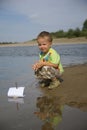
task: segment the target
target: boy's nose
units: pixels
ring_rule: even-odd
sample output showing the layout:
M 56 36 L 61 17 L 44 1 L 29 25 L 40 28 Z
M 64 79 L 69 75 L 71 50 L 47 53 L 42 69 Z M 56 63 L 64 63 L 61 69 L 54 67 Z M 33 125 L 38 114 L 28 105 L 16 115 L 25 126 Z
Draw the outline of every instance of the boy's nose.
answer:
M 45 47 L 42 45 L 39 47 L 42 49 Z

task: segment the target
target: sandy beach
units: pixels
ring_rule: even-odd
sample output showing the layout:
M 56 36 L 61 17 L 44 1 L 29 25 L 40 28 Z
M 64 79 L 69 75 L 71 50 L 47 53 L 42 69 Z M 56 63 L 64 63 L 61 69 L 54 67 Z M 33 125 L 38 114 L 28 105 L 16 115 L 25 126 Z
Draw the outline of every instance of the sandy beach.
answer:
M 87 64 L 83 64 L 85 65 L 79 65 L 68 67 L 65 68 L 65 71 L 63 75 L 63 80 L 64 80 L 59 87 L 52 90 L 48 90 L 45 86 L 45 88 L 42 88 L 42 90 L 44 93 L 44 94 L 52 97 L 56 97 L 57 101 L 60 102 L 60 103 L 65 105 L 66 104 L 70 106 L 78 108 L 82 110 L 83 111 L 87 111 Z
M 86 43 L 87 45 L 87 38 L 83 37 L 79 37 L 77 38 L 63 38 L 53 39 L 53 44 L 61 45 L 68 44 L 81 44 Z M 33 40 L 24 42 L 20 43 L 22 42 L 19 43 L 7 44 L 0 44 L 0 47 L 10 47 L 23 46 L 32 46 L 37 45 L 37 42 Z

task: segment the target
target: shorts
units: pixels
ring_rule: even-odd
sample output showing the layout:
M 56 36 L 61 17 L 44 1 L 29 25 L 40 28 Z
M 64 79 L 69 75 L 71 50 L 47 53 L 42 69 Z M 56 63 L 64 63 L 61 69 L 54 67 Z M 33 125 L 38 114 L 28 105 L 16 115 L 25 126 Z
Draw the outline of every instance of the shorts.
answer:
M 44 66 L 42 67 L 36 71 L 35 72 L 36 77 L 39 79 L 48 79 L 59 78 L 61 76 L 61 72 L 60 74 L 59 70 L 49 66 Z

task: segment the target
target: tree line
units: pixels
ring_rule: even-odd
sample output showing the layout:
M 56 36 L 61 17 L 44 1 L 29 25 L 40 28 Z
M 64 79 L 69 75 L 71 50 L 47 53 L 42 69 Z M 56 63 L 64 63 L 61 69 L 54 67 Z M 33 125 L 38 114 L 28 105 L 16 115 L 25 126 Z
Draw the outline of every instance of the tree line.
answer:
M 1 45 L 6 44 L 15 44 L 12 42 L 0 42 Z M 16 42 L 15 41 L 15 43 L 16 43 Z
M 79 29 L 78 27 L 75 29 L 70 29 L 66 32 L 62 30 L 61 30 L 54 32 L 49 33 L 51 34 L 53 38 L 67 38 L 65 37 L 69 38 L 82 37 L 86 37 L 87 39 L 87 19 L 86 19 L 83 24 L 82 29 Z
M 52 32 L 50 33 L 51 35 L 54 39 L 57 38 L 69 38 L 82 37 L 86 37 L 87 39 L 87 19 L 86 19 L 83 24 L 82 29 L 79 29 L 78 27 L 75 29 L 70 29 L 66 32 L 62 30 L 56 31 L 57 32 Z M 13 42 L 0 42 L 0 44 L 13 44 Z M 32 39 L 35 40 L 37 39 Z M 16 41 L 15 43 L 17 43 Z

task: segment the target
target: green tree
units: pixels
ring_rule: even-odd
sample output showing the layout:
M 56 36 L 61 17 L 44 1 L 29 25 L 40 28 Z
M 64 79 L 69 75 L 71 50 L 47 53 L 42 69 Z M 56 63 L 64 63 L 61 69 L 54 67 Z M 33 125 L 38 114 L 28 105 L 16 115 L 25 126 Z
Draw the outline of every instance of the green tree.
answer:
M 87 19 L 86 19 L 83 24 L 83 26 L 82 30 L 87 31 Z
M 69 29 L 67 33 L 67 37 L 70 38 L 74 37 L 74 30 L 73 29 Z
M 58 33 L 58 37 L 62 38 L 63 36 L 64 38 L 64 31 L 63 30 L 59 30 Z
M 78 28 L 77 27 L 74 31 L 74 36 L 76 37 L 80 37 L 81 33 L 80 29 Z

